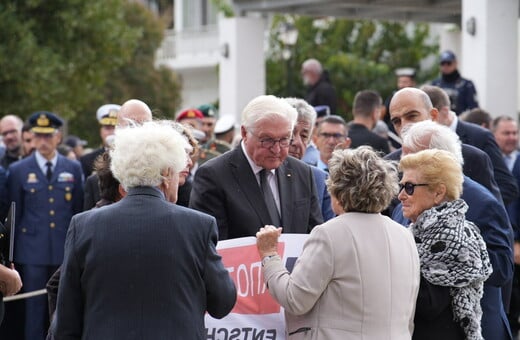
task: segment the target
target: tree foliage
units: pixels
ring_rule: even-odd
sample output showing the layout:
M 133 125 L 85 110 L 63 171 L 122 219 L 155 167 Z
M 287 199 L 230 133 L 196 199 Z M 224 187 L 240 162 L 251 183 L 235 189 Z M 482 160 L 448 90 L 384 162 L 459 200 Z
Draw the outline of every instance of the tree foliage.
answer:
M 95 116 L 96 108 L 105 103 L 121 103 L 130 98 L 140 98 L 156 110 L 166 113 L 175 111 L 180 103 L 180 85 L 174 73 L 166 68 L 154 68 L 154 55 L 163 38 L 164 28 L 161 21 L 140 4 L 123 0 L 25 0 L 5 0 L 0 3 L 0 75 L 0 114 L 16 114 L 26 119 L 35 110 L 49 110 L 57 113 L 68 120 L 69 131 L 89 140 L 92 147 L 99 141 L 98 125 Z
M 299 72 L 302 62 L 309 58 L 315 58 L 321 61 L 338 93 L 340 103 L 339 112 L 349 120 L 353 98 L 357 91 L 365 89 L 377 90 L 385 99 L 395 88 L 395 81 L 394 69 L 401 67 L 413 67 L 418 70 L 417 79 L 418 83 L 432 78 L 438 72 L 435 67 L 421 68 L 421 61 L 437 52 L 438 44 L 429 42 L 429 26 L 425 24 L 410 24 L 395 22 L 387 22 L 325 18 L 318 19 L 301 16 L 278 15 L 273 18 L 270 32 L 267 62 L 267 92 L 281 96 L 304 96 L 305 92 Z M 298 39 L 294 46 L 285 45 L 280 39 L 280 28 L 286 27 L 291 24 L 298 32 Z

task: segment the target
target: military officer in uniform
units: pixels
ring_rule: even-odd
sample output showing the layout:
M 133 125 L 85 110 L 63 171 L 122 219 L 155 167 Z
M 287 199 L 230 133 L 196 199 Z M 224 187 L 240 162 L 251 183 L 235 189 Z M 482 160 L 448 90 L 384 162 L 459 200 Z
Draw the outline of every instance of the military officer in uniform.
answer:
M 44 289 L 48 280 L 63 260 L 65 237 L 72 216 L 82 210 L 83 198 L 83 175 L 80 163 L 68 159 L 57 152 L 57 147 L 61 139 L 62 120 L 52 112 L 40 111 L 30 116 L 29 121 L 32 127 L 36 148 L 33 154 L 11 165 L 8 170 L 7 184 L 9 201 L 16 202 L 14 261 L 24 283 L 24 291 L 27 292 Z M 48 325 L 48 314 L 47 299 L 45 295 L 25 299 L 25 340 L 44 340 Z
M 105 152 L 109 142 L 109 136 L 113 136 L 117 122 L 117 116 L 121 106 L 117 104 L 105 104 L 98 108 L 96 115 L 98 121 L 100 125 L 100 136 L 102 140 L 102 146 L 95 150 L 80 157 L 80 160 L 85 178 L 91 175 L 93 169 L 93 165 L 96 158 Z

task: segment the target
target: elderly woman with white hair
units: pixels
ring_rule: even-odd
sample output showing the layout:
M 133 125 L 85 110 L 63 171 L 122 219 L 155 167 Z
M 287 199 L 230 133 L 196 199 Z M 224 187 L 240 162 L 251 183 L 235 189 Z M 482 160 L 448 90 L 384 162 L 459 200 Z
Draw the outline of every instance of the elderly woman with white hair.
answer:
M 215 219 L 208 215 L 175 205 L 180 171 L 186 166 L 188 143 L 170 122 L 145 122 L 142 126 L 118 128 L 111 154 L 111 170 L 127 192 L 126 196 L 116 203 L 79 214 L 73 217 L 68 231 L 55 320 L 55 339 L 159 339 L 178 338 L 205 339 L 204 312 L 220 319 L 230 312 L 236 300 L 236 289 L 216 250 L 217 230 Z
M 329 163 L 330 175 L 327 185 L 332 198 L 333 209 L 338 216 L 313 229 L 291 274 L 286 268 L 277 252 L 278 237 L 282 229 L 267 225 L 257 233 L 257 245 L 263 266 L 263 276 L 270 293 L 285 309 L 287 339 L 317 339 L 410 340 L 413 329 L 413 318 L 419 283 L 419 260 L 413 237 L 410 231 L 380 213 L 388 204 L 397 191 L 397 172 L 394 166 L 381 158 L 370 147 L 362 146 L 356 149 L 336 150 Z

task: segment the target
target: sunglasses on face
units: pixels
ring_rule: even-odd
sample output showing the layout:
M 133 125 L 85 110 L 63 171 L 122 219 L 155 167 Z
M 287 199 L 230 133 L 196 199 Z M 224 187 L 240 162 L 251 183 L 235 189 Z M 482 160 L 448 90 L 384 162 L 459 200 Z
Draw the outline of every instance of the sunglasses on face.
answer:
M 448 66 L 452 64 L 452 62 L 448 61 L 444 61 L 446 62 L 441 62 L 440 64 L 441 66 L 448 65 Z
M 409 182 L 405 182 L 404 184 L 400 183 L 399 186 L 399 193 L 404 189 L 406 194 L 409 195 L 413 195 L 416 186 L 428 186 L 428 184 L 423 184 L 425 183 L 420 184 L 416 184 Z

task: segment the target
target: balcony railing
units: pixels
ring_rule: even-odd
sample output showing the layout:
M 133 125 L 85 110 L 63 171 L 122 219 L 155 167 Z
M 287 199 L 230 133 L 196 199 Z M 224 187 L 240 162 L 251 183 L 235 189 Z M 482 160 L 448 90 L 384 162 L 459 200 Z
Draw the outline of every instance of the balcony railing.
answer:
M 161 46 L 158 50 L 156 56 L 156 60 L 159 64 L 163 61 L 179 58 L 194 57 L 195 59 L 197 55 L 206 55 L 218 53 L 219 49 L 219 37 L 218 26 L 204 26 L 197 29 L 193 29 L 176 32 L 173 30 L 167 30 Z

